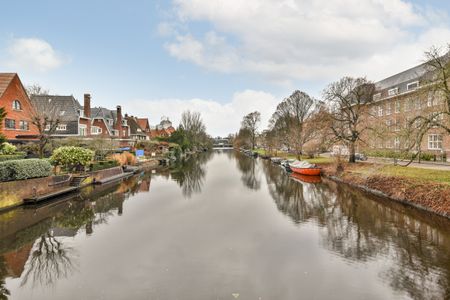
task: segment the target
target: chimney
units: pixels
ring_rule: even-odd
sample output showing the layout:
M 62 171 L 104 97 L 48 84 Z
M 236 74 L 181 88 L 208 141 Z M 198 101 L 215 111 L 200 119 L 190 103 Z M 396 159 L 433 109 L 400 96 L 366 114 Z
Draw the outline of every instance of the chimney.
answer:
M 117 112 L 117 118 L 116 131 L 117 129 L 119 133 L 119 137 L 122 137 L 122 118 L 121 107 L 119 104 L 116 108 Z
M 89 94 L 84 94 L 84 115 L 86 118 L 90 118 L 91 116 L 91 95 Z

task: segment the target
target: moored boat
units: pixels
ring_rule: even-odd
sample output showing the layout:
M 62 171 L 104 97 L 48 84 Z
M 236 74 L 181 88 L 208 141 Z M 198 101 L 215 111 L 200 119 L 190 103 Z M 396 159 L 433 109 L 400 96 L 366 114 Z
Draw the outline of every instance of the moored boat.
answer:
M 296 173 L 292 173 L 291 176 L 294 179 L 298 181 L 309 183 L 320 183 L 321 181 L 321 177 L 322 176 L 301 175 L 303 174 Z
M 273 163 L 277 164 L 280 164 L 283 159 L 280 157 L 273 157 L 270 159 Z
M 318 167 L 305 161 L 297 161 L 293 163 L 288 164 L 290 165 L 289 166 L 293 172 L 304 175 L 313 176 L 319 176 L 321 173 L 321 168 Z

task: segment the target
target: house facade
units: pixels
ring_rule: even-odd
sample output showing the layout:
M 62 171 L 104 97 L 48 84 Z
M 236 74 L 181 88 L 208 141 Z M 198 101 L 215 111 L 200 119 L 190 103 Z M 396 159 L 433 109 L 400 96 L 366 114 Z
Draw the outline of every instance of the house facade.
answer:
M 129 115 L 125 114 L 125 120 L 127 120 L 127 124 L 129 125 L 130 131 L 130 136 L 132 140 L 147 140 L 150 138 L 149 137 L 143 128 L 139 125 L 139 121 L 137 117 L 131 116 L 127 116 Z
M 430 91 L 427 80 L 429 73 L 425 65 L 420 65 L 375 83 L 375 91 L 372 102 L 369 107 L 369 121 L 377 130 L 378 134 L 366 137 L 371 149 L 381 149 L 398 150 L 406 148 L 409 142 L 413 137 L 408 136 L 408 132 L 409 123 L 413 121 L 416 116 L 432 116 L 437 112 L 444 111 L 445 101 L 434 92 Z M 450 135 L 438 127 L 435 127 L 428 130 L 425 135 L 420 146 L 420 151 L 432 154 L 439 159 L 450 159 Z M 443 122 L 446 116 L 441 116 Z
M 17 142 L 37 139 L 36 138 L 39 133 L 36 127 L 32 123 L 32 121 L 34 110 L 26 91 L 19 77 L 16 73 L 0 73 L 0 107 L 3 107 L 6 113 L 6 116 L 1 127 L 0 131 L 6 138 L 9 142 Z
M 89 137 L 91 128 L 89 113 L 85 114 L 86 112 L 79 102 L 72 95 L 68 96 L 48 95 L 31 95 L 31 102 L 36 110 L 40 111 L 45 110 L 45 114 L 52 120 L 59 120 L 58 125 L 52 136 L 61 138 L 68 137 Z M 85 97 L 85 105 L 87 108 L 90 104 L 90 95 L 86 94 Z M 50 125 L 47 125 L 46 131 L 50 131 Z
M 91 135 L 94 137 L 110 138 L 121 139 L 125 140 L 130 139 L 130 127 L 126 118 L 123 117 L 122 114 L 121 106 L 117 106 L 115 111 L 102 107 L 97 107 L 91 108 L 91 129 L 92 127 Z

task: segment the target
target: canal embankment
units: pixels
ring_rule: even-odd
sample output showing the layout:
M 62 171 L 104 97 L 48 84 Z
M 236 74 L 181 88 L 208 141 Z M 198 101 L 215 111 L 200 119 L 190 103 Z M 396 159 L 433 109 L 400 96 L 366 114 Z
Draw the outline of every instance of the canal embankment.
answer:
M 64 194 L 65 190 L 72 186 L 77 177 L 83 177 L 77 185 L 77 189 L 81 189 L 93 184 L 106 183 L 126 177 L 132 174 L 124 172 L 121 166 L 114 167 L 81 174 L 79 176 L 70 174 L 60 175 L 54 175 L 46 177 L 36 178 L 31 179 L 0 182 L 0 211 L 11 209 L 24 204 L 26 199 L 47 199 L 46 195 L 55 195 L 53 197 Z M 136 166 L 135 172 L 144 171 L 149 171 L 158 167 L 159 163 L 157 160 L 148 160 Z
M 441 170 L 429 170 L 407 167 L 368 163 L 357 163 L 353 164 L 345 163 L 317 163 L 322 167 L 323 175 L 337 182 L 344 183 L 363 190 L 369 193 L 434 213 L 450 219 L 450 172 Z

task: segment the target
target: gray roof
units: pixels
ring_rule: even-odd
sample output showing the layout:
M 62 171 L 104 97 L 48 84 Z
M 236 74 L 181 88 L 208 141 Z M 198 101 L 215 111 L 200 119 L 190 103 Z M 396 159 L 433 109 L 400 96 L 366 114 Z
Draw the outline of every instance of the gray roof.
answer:
M 416 81 L 420 80 L 428 71 L 426 64 L 422 64 L 397 74 L 384 79 L 380 81 L 375 83 L 376 89 L 379 90 L 383 90 L 391 88 L 399 87 L 399 91 L 404 84 L 406 90 L 406 84 Z
M 80 111 L 82 108 L 78 101 L 72 96 L 43 95 L 31 95 L 30 100 L 32 104 L 37 111 L 44 111 L 52 118 L 58 116 L 61 125 L 64 124 L 66 125 L 66 130 L 60 130 L 54 133 L 57 135 L 77 135 L 78 133 Z
M 100 118 L 104 119 L 105 123 L 108 128 L 108 129 L 111 133 L 113 131 L 116 124 L 117 116 L 117 111 L 108 109 L 103 107 L 95 107 L 91 108 L 91 117 L 92 119 L 96 118 Z M 111 119 L 113 120 L 113 125 L 110 125 L 108 121 L 106 120 Z

